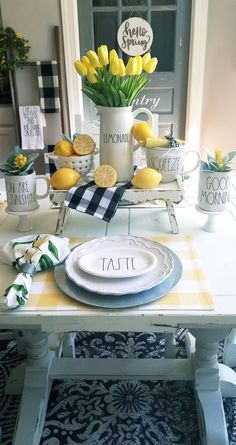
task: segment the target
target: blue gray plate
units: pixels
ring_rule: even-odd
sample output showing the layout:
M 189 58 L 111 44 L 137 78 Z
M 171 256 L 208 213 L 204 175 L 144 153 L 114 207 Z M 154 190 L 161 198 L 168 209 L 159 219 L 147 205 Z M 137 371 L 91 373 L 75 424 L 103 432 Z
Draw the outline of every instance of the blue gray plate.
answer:
M 143 291 L 135 294 L 117 295 L 103 295 L 92 292 L 80 287 L 69 279 L 65 271 L 65 267 L 64 263 L 57 265 L 54 271 L 54 275 L 57 286 L 66 294 L 74 299 L 86 304 L 102 308 L 119 309 L 132 307 L 142 305 L 159 299 L 171 291 L 181 278 L 182 274 L 182 264 L 176 253 L 165 247 L 171 254 L 174 260 L 174 265 L 172 273 L 161 283 L 146 291 Z

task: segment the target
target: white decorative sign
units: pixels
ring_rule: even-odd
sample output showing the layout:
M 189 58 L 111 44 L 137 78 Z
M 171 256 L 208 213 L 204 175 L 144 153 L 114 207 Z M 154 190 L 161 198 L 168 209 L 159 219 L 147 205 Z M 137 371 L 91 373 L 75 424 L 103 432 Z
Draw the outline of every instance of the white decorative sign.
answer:
M 141 55 L 149 51 L 152 44 L 153 38 L 153 32 L 151 27 L 147 21 L 139 17 L 131 17 L 123 22 L 120 26 L 118 30 L 117 37 L 118 43 L 123 52 L 131 56 Z

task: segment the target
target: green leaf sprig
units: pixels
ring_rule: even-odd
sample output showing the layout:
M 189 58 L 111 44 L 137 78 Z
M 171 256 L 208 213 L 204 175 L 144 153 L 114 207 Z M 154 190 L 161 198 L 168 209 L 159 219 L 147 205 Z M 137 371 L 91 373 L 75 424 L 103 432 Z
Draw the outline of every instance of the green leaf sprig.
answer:
M 5 174 L 18 176 L 19 175 L 23 175 L 31 173 L 33 170 L 33 166 L 34 162 L 39 155 L 38 153 L 33 153 L 27 156 L 25 156 L 23 151 L 22 150 L 19 146 L 15 146 L 12 150 L 10 154 L 5 163 L 1 164 L 0 167 L 0 171 L 4 172 Z
M 236 151 L 232 151 L 226 154 L 225 155 L 221 149 L 215 149 L 214 153 L 208 152 L 207 150 L 207 161 L 200 160 L 200 169 L 204 171 L 223 172 L 231 171 L 232 169 L 232 162 L 234 158 L 236 155 Z

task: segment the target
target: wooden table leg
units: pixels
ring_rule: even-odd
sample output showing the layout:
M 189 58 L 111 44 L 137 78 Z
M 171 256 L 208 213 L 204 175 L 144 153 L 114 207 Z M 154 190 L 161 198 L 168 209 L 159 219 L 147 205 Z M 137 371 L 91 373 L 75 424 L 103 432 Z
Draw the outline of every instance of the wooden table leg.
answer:
M 195 382 L 196 400 L 202 445 L 228 445 L 229 443 L 222 397 L 226 396 L 235 397 L 236 393 L 236 375 L 231 369 L 224 365 L 219 365 L 217 358 L 218 343 L 229 333 L 229 329 L 220 328 L 218 329 L 190 329 L 196 340 L 195 346 L 196 350 L 192 352 L 193 360 L 193 364 L 195 371 Z
M 34 331 L 26 331 L 23 333 L 27 349 L 27 364 L 25 370 L 25 374 L 21 401 L 18 418 L 16 424 L 13 441 L 13 445 L 39 445 L 45 418 L 47 408 L 47 404 L 51 386 L 50 373 L 51 366 L 55 353 L 49 350 L 48 345 L 48 335 L 36 330 Z
M 62 203 L 59 210 L 57 222 L 56 228 L 55 235 L 60 236 L 62 235 L 62 233 L 66 218 L 68 214 L 70 209 L 68 207 L 64 206 L 64 203 Z
M 178 224 L 177 221 L 173 204 L 171 200 L 169 199 L 168 199 L 164 202 L 166 202 L 166 205 L 170 222 L 171 227 L 174 234 L 178 234 L 179 232 Z

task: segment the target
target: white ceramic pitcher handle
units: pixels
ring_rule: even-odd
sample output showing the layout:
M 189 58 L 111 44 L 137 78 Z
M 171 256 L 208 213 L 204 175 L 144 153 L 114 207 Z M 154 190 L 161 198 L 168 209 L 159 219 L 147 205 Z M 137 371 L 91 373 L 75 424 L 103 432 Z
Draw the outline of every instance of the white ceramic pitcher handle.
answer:
M 150 110 L 146 108 L 138 108 L 132 112 L 134 118 L 139 114 L 143 113 L 146 114 L 147 118 L 148 118 L 147 123 L 151 126 L 149 127 L 153 128 L 153 116 Z M 142 146 L 140 143 L 136 143 L 133 147 L 134 152 L 137 149 Z
M 49 193 L 50 184 L 49 183 L 49 179 L 44 175 L 37 175 L 36 180 L 41 179 L 45 180 L 47 187 L 47 189 L 45 193 L 41 195 L 38 195 L 37 193 L 36 198 L 39 199 L 43 199 L 47 197 Z
M 188 170 L 184 171 L 181 171 L 181 175 L 183 175 L 193 172 L 199 165 L 200 158 L 200 154 L 195 150 L 189 150 L 187 151 L 186 152 L 185 157 L 191 153 L 194 153 L 196 156 L 197 157 L 196 162 L 193 167 Z

